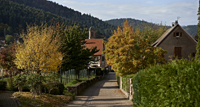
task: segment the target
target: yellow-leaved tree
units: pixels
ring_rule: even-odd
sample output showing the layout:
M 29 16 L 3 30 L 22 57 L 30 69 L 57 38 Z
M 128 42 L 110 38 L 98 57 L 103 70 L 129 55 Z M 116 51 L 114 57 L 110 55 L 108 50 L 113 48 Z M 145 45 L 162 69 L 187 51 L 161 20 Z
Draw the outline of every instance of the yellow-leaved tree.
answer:
M 62 53 L 60 52 L 59 51 L 60 44 L 58 35 L 54 35 L 54 29 L 53 27 L 35 26 L 32 27 L 28 26 L 27 31 L 24 37 L 23 38 L 24 43 L 18 44 L 16 51 L 16 56 L 15 63 L 19 69 L 24 69 L 29 71 L 33 71 L 38 73 L 43 72 L 53 71 L 57 72 L 58 70 L 59 65 L 60 65 L 62 60 L 59 59 L 62 57 Z
M 114 33 L 108 40 L 108 42 L 104 41 L 105 47 L 104 53 L 108 64 L 111 65 L 112 65 L 112 70 L 113 68 L 116 72 L 116 74 L 120 76 L 125 75 L 133 74 L 137 73 L 140 69 L 143 69 L 153 64 L 155 64 L 158 62 L 165 62 L 163 56 L 166 51 L 165 51 L 160 48 L 151 46 L 150 42 L 142 37 L 140 35 L 141 32 L 137 30 L 135 31 L 129 26 L 127 21 L 125 22 L 124 23 L 124 27 L 122 30 L 119 26 L 118 29 L 114 31 Z

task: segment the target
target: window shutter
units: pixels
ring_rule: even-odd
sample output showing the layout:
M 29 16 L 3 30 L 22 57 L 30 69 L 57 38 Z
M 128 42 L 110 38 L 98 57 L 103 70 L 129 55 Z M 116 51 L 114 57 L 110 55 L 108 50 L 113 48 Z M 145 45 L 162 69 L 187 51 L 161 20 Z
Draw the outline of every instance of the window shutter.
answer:
M 180 32 L 180 37 L 182 37 L 182 32 Z

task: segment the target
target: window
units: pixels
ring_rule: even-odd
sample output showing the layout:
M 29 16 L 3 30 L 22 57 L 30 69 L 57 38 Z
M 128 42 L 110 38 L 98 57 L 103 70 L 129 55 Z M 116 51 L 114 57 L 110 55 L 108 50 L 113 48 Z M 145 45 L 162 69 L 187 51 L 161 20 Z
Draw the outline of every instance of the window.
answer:
M 195 57 L 196 52 L 194 52 L 193 54 L 192 52 L 192 57 Z
M 177 33 L 176 31 L 176 37 L 179 37 L 180 36 L 178 31 Z
M 174 50 L 174 56 L 179 59 L 183 58 L 182 57 L 182 47 L 175 47 Z
M 94 57 L 94 61 L 99 61 L 100 60 L 100 56 L 94 56 L 93 59 Z
M 181 37 L 182 37 L 182 32 L 174 32 L 174 37 L 178 38 Z

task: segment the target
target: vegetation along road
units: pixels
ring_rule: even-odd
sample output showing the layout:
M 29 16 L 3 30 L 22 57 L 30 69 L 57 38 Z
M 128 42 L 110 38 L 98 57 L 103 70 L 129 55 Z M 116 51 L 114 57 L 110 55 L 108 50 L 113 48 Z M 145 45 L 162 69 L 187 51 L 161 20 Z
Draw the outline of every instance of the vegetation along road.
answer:
M 109 72 L 109 73 L 105 79 L 96 83 L 96 84 L 92 86 L 87 89 L 86 90 L 82 95 L 78 96 L 76 96 L 76 99 L 68 104 L 67 106 L 72 107 L 132 107 L 132 102 L 130 101 L 126 98 L 125 97 L 118 87 L 116 77 L 114 72 Z

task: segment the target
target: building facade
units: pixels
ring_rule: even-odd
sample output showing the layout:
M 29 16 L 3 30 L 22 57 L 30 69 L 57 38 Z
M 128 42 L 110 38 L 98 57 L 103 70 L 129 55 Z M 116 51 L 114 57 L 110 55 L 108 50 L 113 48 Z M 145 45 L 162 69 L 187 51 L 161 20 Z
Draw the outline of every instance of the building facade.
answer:
M 152 44 L 152 45 L 156 47 L 160 47 L 168 52 L 165 54 L 164 58 L 168 61 L 170 59 L 176 59 L 174 58 L 182 59 L 180 58 L 189 59 L 191 55 L 191 57 L 195 57 L 196 49 L 196 47 L 197 41 L 181 27 L 178 23 L 178 21 L 177 21 L 171 25 L 173 26 L 165 32 L 157 41 Z

